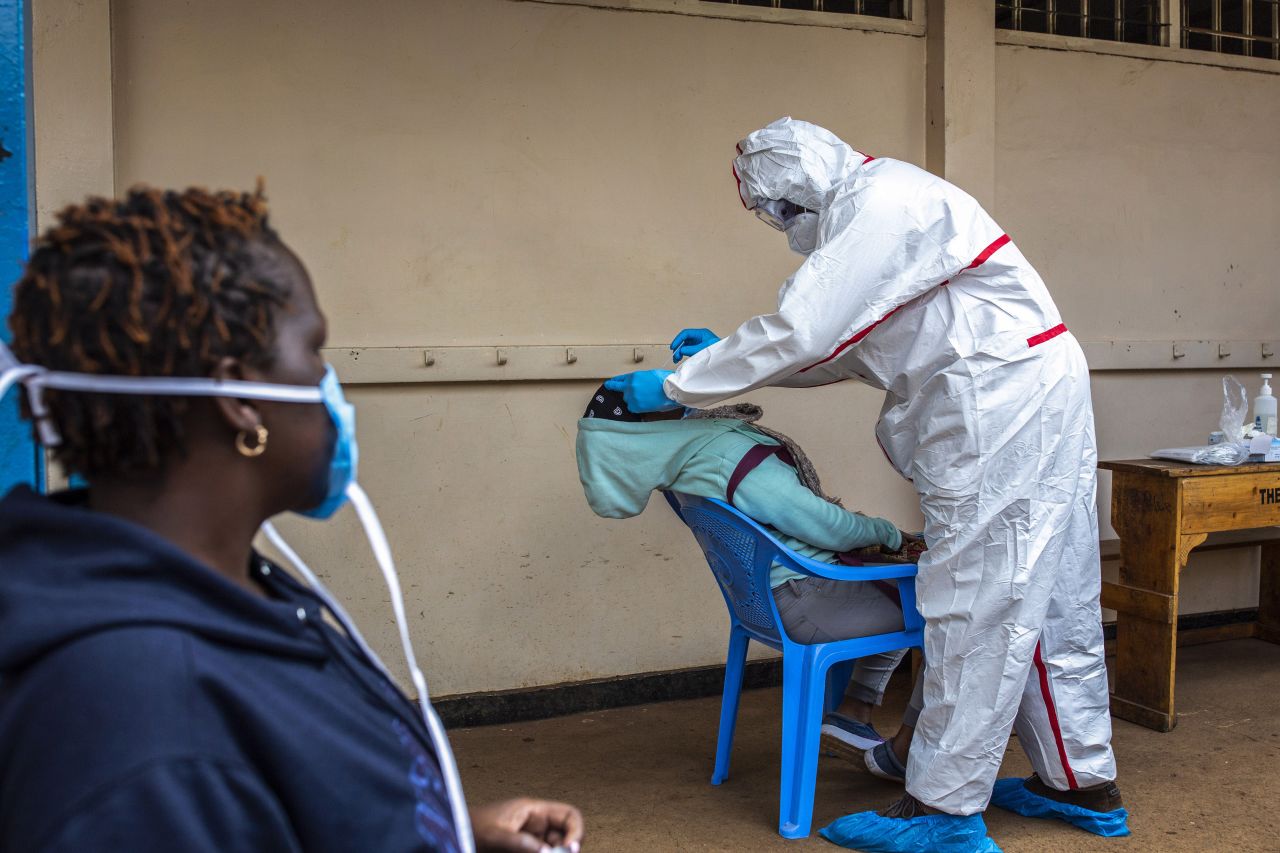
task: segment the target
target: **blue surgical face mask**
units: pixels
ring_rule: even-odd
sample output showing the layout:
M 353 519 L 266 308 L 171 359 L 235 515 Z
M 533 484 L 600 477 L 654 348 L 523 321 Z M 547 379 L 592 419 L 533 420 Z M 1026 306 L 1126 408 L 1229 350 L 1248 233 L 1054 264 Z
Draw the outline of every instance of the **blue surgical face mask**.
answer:
M 26 385 L 31 408 L 43 445 L 54 448 L 62 441 L 49 418 L 43 395 L 44 389 L 115 394 L 154 396 L 230 397 L 270 401 L 324 404 L 335 429 L 336 436 L 328 467 L 326 493 L 322 503 L 299 513 L 312 518 L 329 519 L 345 504 L 347 487 L 355 481 L 358 453 L 356 440 L 354 407 L 347 401 L 333 366 L 328 364 L 319 386 L 299 386 L 237 380 L 220 380 L 202 377 L 135 377 L 53 371 L 18 363 L 7 348 L 0 344 L 0 375 L 4 380 L 0 393 L 14 381 Z
M 358 447 L 355 431 L 355 409 L 345 398 L 342 387 L 332 366 L 327 364 L 325 374 L 320 383 L 319 388 L 323 403 L 335 428 L 336 436 L 328 468 L 326 494 L 324 500 L 315 507 L 299 511 L 304 516 L 320 519 L 329 519 L 346 503 L 348 486 L 357 479 Z

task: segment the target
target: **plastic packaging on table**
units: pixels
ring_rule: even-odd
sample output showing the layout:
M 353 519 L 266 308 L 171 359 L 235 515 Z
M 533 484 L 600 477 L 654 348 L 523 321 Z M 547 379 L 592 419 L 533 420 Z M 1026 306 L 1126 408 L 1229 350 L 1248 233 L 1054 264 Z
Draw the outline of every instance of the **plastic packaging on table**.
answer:
M 1249 445 L 1228 442 L 1220 444 L 1173 448 L 1168 448 L 1154 451 L 1148 455 L 1153 458 L 1207 465 L 1222 465 L 1233 466 L 1241 464 L 1247 460 L 1249 455 Z
M 1238 442 L 1242 436 L 1242 428 L 1248 416 L 1249 410 L 1249 400 L 1245 387 L 1232 376 L 1225 376 L 1222 381 L 1223 385 L 1224 402 L 1220 418 L 1220 428 L 1226 438 L 1227 442 Z
M 1248 461 L 1250 451 L 1248 444 L 1240 444 L 1244 422 L 1249 412 L 1249 398 L 1243 385 L 1232 376 L 1224 376 L 1222 381 L 1224 401 L 1220 417 L 1220 430 L 1210 434 L 1210 443 L 1205 445 L 1159 449 L 1148 455 L 1153 458 L 1197 464 L 1235 466 Z

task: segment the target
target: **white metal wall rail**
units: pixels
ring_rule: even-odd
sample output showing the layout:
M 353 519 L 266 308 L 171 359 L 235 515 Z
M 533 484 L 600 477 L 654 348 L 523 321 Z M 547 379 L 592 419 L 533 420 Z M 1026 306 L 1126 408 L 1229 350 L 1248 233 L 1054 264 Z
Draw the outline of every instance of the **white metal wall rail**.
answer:
M 662 344 L 569 345 L 497 345 L 481 346 L 332 347 L 323 352 L 345 384 L 371 384 L 546 381 L 551 380 L 595 380 L 634 370 L 671 367 L 669 346 Z M 1204 369 L 1231 371 L 1280 366 L 1280 339 L 1267 341 L 1186 340 L 1182 341 L 1098 341 L 1081 343 L 1093 372 Z

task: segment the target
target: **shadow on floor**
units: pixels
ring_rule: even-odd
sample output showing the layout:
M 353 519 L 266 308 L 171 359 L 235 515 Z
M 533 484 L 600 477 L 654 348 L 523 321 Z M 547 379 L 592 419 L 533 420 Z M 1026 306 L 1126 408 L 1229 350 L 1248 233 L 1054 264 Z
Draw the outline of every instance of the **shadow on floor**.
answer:
M 841 814 L 888 805 L 901 791 L 835 758 L 821 759 L 814 820 L 815 834 L 806 840 L 786 841 L 777 836 L 780 695 L 777 688 L 744 692 L 730 779 L 719 788 L 710 785 L 719 699 L 679 701 L 524 723 L 450 732 L 469 799 L 475 803 L 525 794 L 569 801 L 583 809 L 589 829 L 585 851 L 706 851 L 839 850 L 816 835 L 816 830 Z M 990 832 L 1007 853 L 1026 851 L 1280 851 L 1280 648 L 1254 639 L 1179 649 L 1178 666 L 1179 727 L 1164 735 L 1115 719 L 1114 743 L 1133 835 L 1127 839 L 1099 839 L 1066 825 L 1025 819 L 992 809 L 986 817 Z M 892 732 L 906 699 L 906 683 L 895 684 L 876 723 L 881 732 Z M 1030 769 L 1014 738 L 1001 775 L 1026 775 Z

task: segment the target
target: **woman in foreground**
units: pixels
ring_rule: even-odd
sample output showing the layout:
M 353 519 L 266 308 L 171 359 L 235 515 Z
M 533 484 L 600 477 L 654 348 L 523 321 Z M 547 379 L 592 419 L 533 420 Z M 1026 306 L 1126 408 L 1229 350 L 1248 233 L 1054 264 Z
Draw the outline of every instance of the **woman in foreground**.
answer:
M 45 496 L 19 486 L 0 502 L 0 849 L 8 851 L 363 851 L 578 850 L 582 816 L 566 804 L 521 799 L 467 811 L 451 754 L 406 641 L 406 652 L 422 708 L 400 691 L 337 604 L 309 574 L 306 585 L 253 550 L 253 538 L 270 518 L 287 510 L 327 519 L 350 497 L 369 533 L 408 641 L 389 551 L 364 492 L 355 483 L 354 417 L 321 353 L 327 331 L 306 270 L 270 227 L 262 194 L 137 191 L 118 201 L 97 199 L 67 209 L 38 243 L 14 294 L 12 358 L 0 344 L 0 387 L 20 381 L 39 436 L 68 470 L 84 476 L 91 487 Z

